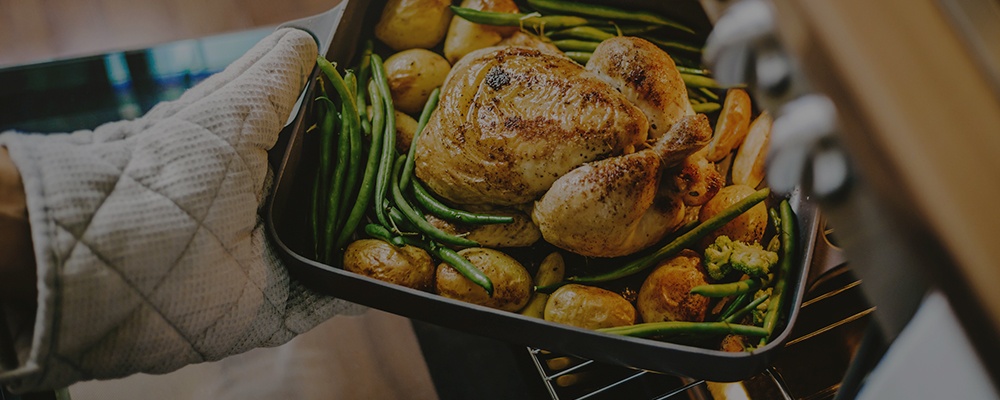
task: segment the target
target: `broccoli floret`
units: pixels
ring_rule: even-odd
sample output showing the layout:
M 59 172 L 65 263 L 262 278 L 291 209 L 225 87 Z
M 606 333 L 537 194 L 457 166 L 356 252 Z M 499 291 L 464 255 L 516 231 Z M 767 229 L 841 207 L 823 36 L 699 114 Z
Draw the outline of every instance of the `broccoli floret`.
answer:
M 758 326 L 762 324 L 770 301 L 770 297 L 768 299 L 763 301 L 756 307 L 751 311 L 752 318 L 753 324 Z M 772 294 L 772 288 L 769 288 L 757 291 L 754 295 L 754 300 L 758 299 L 764 296 L 769 296 Z
M 732 254 L 733 244 L 729 237 L 723 235 L 718 237 L 715 241 L 706 248 L 703 261 L 707 272 L 712 279 L 721 280 L 731 271 L 730 259 Z
M 770 272 L 770 268 L 778 262 L 778 256 L 776 252 L 765 250 L 759 243 L 749 244 L 731 240 L 728 236 L 721 235 L 705 249 L 704 260 L 706 271 L 713 280 L 723 280 L 733 269 L 752 277 L 764 277 Z
M 770 272 L 770 268 L 778 262 L 778 257 L 777 253 L 763 249 L 760 244 L 746 244 L 739 242 L 734 242 L 732 253 L 729 260 L 733 269 L 740 271 L 752 277 L 760 277 L 765 276 Z

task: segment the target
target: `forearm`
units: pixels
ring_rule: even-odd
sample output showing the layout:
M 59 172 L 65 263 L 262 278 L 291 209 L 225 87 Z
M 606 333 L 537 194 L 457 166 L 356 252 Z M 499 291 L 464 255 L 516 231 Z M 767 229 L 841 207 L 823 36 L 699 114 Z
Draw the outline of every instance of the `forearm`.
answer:
M 6 148 L 0 146 L 0 302 L 9 302 L 10 304 L 30 306 L 34 304 L 37 289 L 34 258 L 29 226 L 24 189 L 17 169 L 11 160 Z

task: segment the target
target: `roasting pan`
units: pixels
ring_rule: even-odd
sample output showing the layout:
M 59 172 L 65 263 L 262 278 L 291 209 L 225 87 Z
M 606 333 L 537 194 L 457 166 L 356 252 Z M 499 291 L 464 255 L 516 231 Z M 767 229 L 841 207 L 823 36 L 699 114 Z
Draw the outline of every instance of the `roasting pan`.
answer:
M 714 381 L 736 381 L 745 379 L 765 369 L 787 340 L 801 304 L 820 223 L 817 206 L 797 191 L 789 197 L 798 220 L 796 259 L 788 283 L 782 321 L 770 343 L 751 352 L 730 353 L 688 345 L 601 333 L 471 304 L 384 282 L 342 270 L 338 265 L 328 265 L 311 259 L 311 242 L 308 215 L 310 193 L 318 158 L 315 135 L 307 134 L 313 102 L 303 100 L 315 98 L 311 79 L 270 158 L 276 172 L 273 194 L 265 210 L 268 232 L 292 276 L 313 289 L 345 300 L 449 328 L 519 344 L 623 366 Z M 371 30 L 385 2 L 379 1 L 368 2 L 344 0 L 334 9 L 317 19 L 296 21 L 285 25 L 307 29 L 315 36 L 329 59 L 348 66 L 356 63 L 354 54 L 364 40 L 373 37 Z M 618 6 L 665 10 L 666 15 L 682 15 L 685 23 L 699 28 L 711 26 L 698 1 L 651 1 L 616 1 Z M 511 253 L 522 261 L 533 276 L 538 260 L 550 250 L 541 246 Z M 768 201 L 777 205 L 778 197 Z

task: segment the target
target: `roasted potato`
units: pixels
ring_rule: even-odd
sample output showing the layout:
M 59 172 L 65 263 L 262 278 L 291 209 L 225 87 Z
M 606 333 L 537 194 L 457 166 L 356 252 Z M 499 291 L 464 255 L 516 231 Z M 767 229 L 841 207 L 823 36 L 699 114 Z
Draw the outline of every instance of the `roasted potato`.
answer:
M 420 290 L 430 290 L 434 278 L 435 265 L 431 257 L 422 249 L 411 246 L 405 246 L 401 248 L 377 239 L 363 239 L 350 243 L 345 251 L 343 261 L 345 270 L 384 281 Z
M 661 262 L 646 279 L 639 290 L 637 301 L 637 308 L 644 322 L 681 321 L 703 321 L 708 310 L 710 299 L 704 296 L 690 293 L 692 287 L 707 284 L 706 275 L 701 264 L 701 259 L 695 251 L 685 250 L 673 258 Z
M 715 241 L 718 236 L 725 235 L 733 240 L 748 243 L 761 242 L 768 220 L 767 209 L 765 203 L 759 203 L 743 214 L 706 236 L 702 241 L 702 248 Z M 699 220 L 703 222 L 735 203 L 755 192 L 754 188 L 744 185 L 731 185 L 720 190 L 718 194 L 706 203 L 701 209 L 699 215 Z
M 418 121 L 406 114 L 396 110 L 394 114 L 395 115 L 396 135 L 396 149 L 402 154 L 407 154 L 418 127 Z
M 470 52 L 480 49 L 497 45 L 503 39 L 514 34 L 520 28 L 516 27 L 507 27 L 491 26 L 476 24 L 455 16 L 450 23 L 444 45 L 444 53 L 447 60 L 453 64 Z M 509 13 L 518 13 L 519 9 L 513 0 L 463 0 L 460 6 L 478 10 Z
M 534 278 L 534 286 L 545 286 L 557 283 L 563 280 L 565 273 L 565 263 L 562 255 L 558 252 L 552 252 L 541 262 Z M 544 311 L 549 295 L 545 293 L 537 292 L 531 295 L 529 303 L 519 312 L 523 315 L 539 318 L 544 318 Z
M 632 325 L 636 320 L 636 309 L 631 303 L 619 294 L 601 288 L 576 284 L 569 284 L 559 288 L 550 295 L 544 310 L 544 319 L 550 321 L 588 329 L 596 329 Z
M 437 45 L 446 35 L 452 16 L 450 0 L 388 0 L 375 29 L 375 36 L 391 48 L 397 51 L 415 48 L 431 48 Z
M 732 183 L 756 187 L 763 180 L 765 172 L 765 165 L 773 121 L 771 115 L 765 111 L 758 116 L 750 126 L 746 137 L 737 152 L 732 165 Z
M 492 282 L 494 290 L 492 298 L 487 294 L 486 290 L 470 281 L 449 265 L 443 262 L 437 267 L 436 280 L 436 293 L 442 296 L 502 310 L 516 312 L 526 305 L 530 297 L 532 289 L 532 278 L 528 271 L 516 260 L 508 255 L 496 250 L 485 248 L 468 248 L 458 252 L 486 274 Z
M 728 89 L 723 106 L 716 125 L 713 139 L 707 146 L 706 158 L 710 161 L 716 162 L 724 158 L 743 141 L 747 134 L 751 116 L 751 101 L 748 94 L 742 89 Z
M 451 68 L 450 64 L 441 56 L 431 51 L 422 49 L 412 49 L 397 53 L 386 59 L 384 64 L 393 102 L 396 109 L 404 112 L 413 116 L 419 116 L 426 102 L 435 88 L 441 87 Z

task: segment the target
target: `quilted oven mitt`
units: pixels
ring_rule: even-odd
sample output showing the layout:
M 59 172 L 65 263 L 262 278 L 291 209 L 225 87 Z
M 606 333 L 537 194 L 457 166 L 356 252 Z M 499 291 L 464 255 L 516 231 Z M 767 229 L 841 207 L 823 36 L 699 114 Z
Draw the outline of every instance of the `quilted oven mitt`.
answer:
M 138 372 L 167 373 L 188 364 L 216 360 L 254 348 L 280 345 L 335 314 L 360 312 L 356 305 L 309 291 L 289 276 L 266 238 L 260 211 L 272 178 L 266 151 L 272 147 L 315 63 L 317 45 L 307 33 L 287 28 L 274 32 L 222 72 L 192 88 L 176 101 L 159 104 L 141 119 L 104 124 L 95 130 L 53 135 L 28 135 L 9 132 L 0 135 L 0 145 L 7 147 L 23 178 L 38 274 L 38 306 L 34 325 L 13 333 L 19 364 L 15 369 L 0 370 L 0 380 L 16 391 L 61 387 L 80 380 L 117 378 Z

